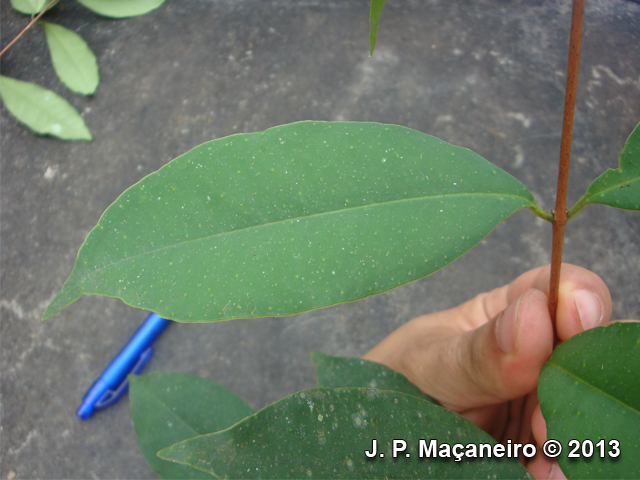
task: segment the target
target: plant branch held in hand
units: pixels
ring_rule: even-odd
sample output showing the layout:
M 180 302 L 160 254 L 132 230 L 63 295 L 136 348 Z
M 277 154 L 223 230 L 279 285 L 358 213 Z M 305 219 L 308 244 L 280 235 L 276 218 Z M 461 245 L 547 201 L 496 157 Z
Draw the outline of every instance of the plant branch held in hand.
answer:
M 564 234 L 567 218 L 566 199 L 572 134 L 579 65 L 584 14 L 585 0 L 573 0 L 568 66 L 563 123 L 561 142 L 556 202 L 554 213 L 553 228 L 551 272 L 549 291 L 549 308 L 552 320 L 555 322 L 558 298 Z

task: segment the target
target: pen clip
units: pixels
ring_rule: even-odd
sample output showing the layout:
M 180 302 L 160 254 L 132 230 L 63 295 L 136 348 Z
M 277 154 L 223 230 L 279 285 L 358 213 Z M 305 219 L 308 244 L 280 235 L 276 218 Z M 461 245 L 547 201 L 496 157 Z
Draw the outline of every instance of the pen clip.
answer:
M 122 383 L 114 390 L 107 390 L 95 404 L 95 408 L 98 409 L 104 408 L 112 405 L 117 402 L 120 398 L 128 389 L 129 383 L 126 376 Z M 154 353 L 153 347 L 150 346 L 141 354 L 137 362 L 131 370 L 129 374 L 139 374 Z

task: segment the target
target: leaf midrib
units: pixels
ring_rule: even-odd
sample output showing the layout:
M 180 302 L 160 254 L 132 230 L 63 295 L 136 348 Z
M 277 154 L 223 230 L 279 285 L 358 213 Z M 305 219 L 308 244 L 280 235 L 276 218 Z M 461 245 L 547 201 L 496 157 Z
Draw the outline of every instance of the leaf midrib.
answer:
M 156 253 L 168 249 L 180 247 L 206 239 L 210 239 L 220 236 L 234 234 L 253 229 L 271 226 L 281 223 L 335 214 L 339 212 L 344 212 L 398 203 L 418 201 L 426 199 L 432 199 L 461 196 L 486 196 L 507 197 L 523 199 L 531 204 L 532 202 L 524 196 L 511 194 L 483 193 L 459 193 L 457 194 L 452 194 L 425 196 L 408 198 L 357 206 L 343 209 L 327 211 L 304 216 L 299 216 L 241 228 L 236 230 L 227 231 L 192 239 L 146 251 L 141 253 L 129 256 L 108 264 L 91 270 L 91 273 L 94 274 L 118 264 L 132 260 L 152 253 Z
M 145 388 L 145 390 L 150 397 L 152 398 L 165 409 L 165 411 L 169 413 L 181 423 L 188 428 L 193 432 L 194 436 L 203 435 L 197 431 L 188 423 L 181 417 L 176 413 L 170 409 L 168 405 L 163 401 L 148 388 Z
M 598 191 L 593 193 L 587 197 L 587 203 L 596 203 L 591 201 L 593 199 L 598 195 L 601 195 L 610 191 L 620 188 L 620 186 L 633 184 L 640 181 L 640 173 L 639 176 L 631 180 L 623 181 L 618 182 L 607 188 Z M 610 171 L 615 171 L 618 169 L 614 169 Z
M 624 407 L 639 415 L 640 415 L 640 410 L 628 404 L 624 403 L 619 399 L 611 395 L 605 391 L 591 383 L 587 381 L 583 378 L 576 375 L 573 371 L 565 369 L 558 364 L 550 361 L 549 363 L 556 368 L 562 372 L 570 376 L 583 384 L 592 388 L 596 391 L 613 400 Z

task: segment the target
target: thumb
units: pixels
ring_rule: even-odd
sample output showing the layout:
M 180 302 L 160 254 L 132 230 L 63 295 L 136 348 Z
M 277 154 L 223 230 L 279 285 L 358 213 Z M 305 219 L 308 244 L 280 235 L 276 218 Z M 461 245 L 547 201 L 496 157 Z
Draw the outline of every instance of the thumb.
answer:
M 440 400 L 444 407 L 460 412 L 476 407 L 505 402 L 525 395 L 536 389 L 540 367 L 548 360 L 553 348 L 553 330 L 547 304 L 547 296 L 539 290 L 531 289 L 522 294 L 498 315 L 478 328 L 434 342 L 424 353 L 430 358 L 425 358 L 423 365 L 430 365 L 430 375 L 421 375 L 424 385 L 419 385 L 426 393 Z

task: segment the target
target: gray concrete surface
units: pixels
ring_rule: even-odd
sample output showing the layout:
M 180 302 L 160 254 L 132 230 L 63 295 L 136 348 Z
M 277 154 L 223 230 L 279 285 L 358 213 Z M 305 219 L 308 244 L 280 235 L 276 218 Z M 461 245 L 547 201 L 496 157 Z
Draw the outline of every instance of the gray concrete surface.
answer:
M 114 299 L 86 297 L 43 324 L 38 317 L 71 270 L 79 247 L 106 207 L 129 186 L 183 152 L 207 140 L 304 119 L 377 121 L 404 125 L 471 148 L 526 183 L 546 209 L 553 205 L 561 122 L 570 8 L 570 1 L 500 1 L 390 0 L 384 10 L 376 55 L 368 56 L 368 6 L 366 0 L 236 0 L 168 1 L 160 9 L 142 17 L 117 21 L 98 17 L 76 3 L 64 1 L 46 17 L 80 33 L 98 56 L 102 82 L 93 98 L 76 97 L 63 88 L 53 74 L 42 31 L 32 31 L 2 59 L 2 74 L 39 83 L 67 97 L 82 113 L 95 138 L 94 142 L 63 142 L 33 135 L 2 108 L 1 341 L 1 478 L 154 478 L 137 449 L 127 399 L 83 423 L 73 416 L 84 392 L 146 314 Z M 450 307 L 483 291 L 502 285 L 528 269 L 549 262 L 550 226 L 523 210 L 500 225 L 478 247 L 435 275 L 365 300 L 286 318 L 236 321 L 209 325 L 173 325 L 157 343 L 156 354 L 147 369 L 184 371 L 218 380 L 257 408 L 311 385 L 316 381 L 308 354 L 314 348 L 331 354 L 360 355 L 391 331 L 414 316 Z M 617 166 L 617 156 L 640 117 L 640 4 L 624 0 L 588 1 L 568 202 L 573 203 L 601 171 Z M 590 206 L 568 226 L 564 260 L 592 269 L 606 281 L 612 291 L 615 318 L 640 318 L 640 214 Z M 27 23 L 2 0 L 2 46 Z

